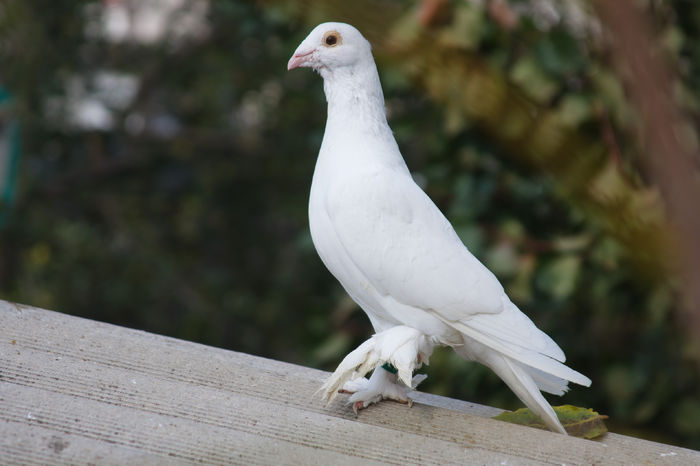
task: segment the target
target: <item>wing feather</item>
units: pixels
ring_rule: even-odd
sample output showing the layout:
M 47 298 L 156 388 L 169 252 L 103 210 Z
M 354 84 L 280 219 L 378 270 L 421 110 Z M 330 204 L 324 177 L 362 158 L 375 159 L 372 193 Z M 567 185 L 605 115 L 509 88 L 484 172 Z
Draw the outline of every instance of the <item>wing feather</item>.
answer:
M 503 307 L 503 289 L 496 277 L 467 250 L 446 218 L 410 177 L 380 172 L 350 180 L 332 190 L 328 198 L 326 208 L 337 235 L 348 256 L 363 273 L 368 283 L 383 295 L 390 295 L 399 302 L 423 309 L 434 309 L 450 320 L 460 320 L 481 313 L 499 313 Z
M 369 286 L 403 304 L 427 312 L 463 334 L 513 359 L 552 376 L 584 385 L 590 385 L 589 379 L 564 365 L 565 357 L 561 349 L 509 300 L 495 276 L 469 252 L 457 235 L 449 222 L 422 190 L 408 177 L 380 171 L 347 180 L 330 191 L 326 208 L 340 243 Z M 559 383 L 542 380 L 553 391 L 560 391 Z

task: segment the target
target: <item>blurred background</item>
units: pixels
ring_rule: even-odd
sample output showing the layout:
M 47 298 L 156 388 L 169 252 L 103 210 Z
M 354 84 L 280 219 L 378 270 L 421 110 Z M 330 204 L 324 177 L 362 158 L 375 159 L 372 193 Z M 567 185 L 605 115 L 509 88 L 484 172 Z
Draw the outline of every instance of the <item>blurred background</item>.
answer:
M 700 115 L 700 2 L 675 0 L 592 2 L 577 0 L 277 1 L 169 0 L 11 0 L 0 3 L 0 298 L 330 371 L 372 331 L 369 321 L 321 264 L 311 244 L 306 213 L 310 181 L 326 118 L 321 78 L 307 69 L 286 73 L 286 63 L 298 44 L 318 22 L 333 20 L 353 23 L 373 44 L 384 89 L 390 124 L 414 177 L 449 218 L 466 244 L 501 280 L 512 300 L 565 349 L 569 365 L 594 380 L 591 389 L 575 386 L 564 398 L 550 397 L 551 403 L 583 405 L 609 415 L 609 428 L 617 432 L 700 449 L 700 372 L 698 216 L 697 122 Z M 509 409 L 522 406 L 503 383 L 486 368 L 459 359 L 448 350 L 435 351 L 422 390 Z

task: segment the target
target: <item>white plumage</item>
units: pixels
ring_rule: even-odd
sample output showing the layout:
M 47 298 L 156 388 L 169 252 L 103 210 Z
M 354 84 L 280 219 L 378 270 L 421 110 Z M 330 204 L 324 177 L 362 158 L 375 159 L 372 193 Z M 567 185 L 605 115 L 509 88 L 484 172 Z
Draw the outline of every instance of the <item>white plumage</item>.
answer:
M 312 182 L 309 207 L 309 216 L 312 239 L 322 261 L 369 317 L 377 334 L 347 356 L 322 389 L 327 400 L 332 399 L 341 387 L 355 392 L 351 399 L 357 409 L 387 397 L 407 402 L 410 390 L 420 379 L 410 377 L 414 369 L 427 362 L 434 345 L 452 346 L 462 357 L 487 365 L 501 377 L 522 401 L 542 418 L 553 431 L 566 433 L 539 390 L 560 395 L 567 390 L 567 380 L 589 387 L 589 379 L 564 365 L 565 357 L 561 349 L 510 301 L 496 277 L 467 250 L 449 222 L 425 193 L 413 181 L 386 120 L 383 95 L 370 45 L 354 27 L 341 23 L 325 23 L 316 27 L 298 47 L 288 64 L 288 68 L 311 67 L 321 74 L 328 103 L 327 123 Z M 398 370 L 398 377 L 377 366 L 392 363 Z M 374 372 L 369 381 L 360 377 L 373 368 Z

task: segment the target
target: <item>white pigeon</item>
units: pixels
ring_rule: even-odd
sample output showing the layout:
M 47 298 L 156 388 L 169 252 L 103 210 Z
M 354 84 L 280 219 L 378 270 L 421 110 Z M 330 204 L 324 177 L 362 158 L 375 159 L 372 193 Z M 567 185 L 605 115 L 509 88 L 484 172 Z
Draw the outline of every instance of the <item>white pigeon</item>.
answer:
M 328 107 L 326 128 L 314 172 L 309 203 L 309 222 L 314 246 L 325 265 L 368 316 L 377 334 L 347 356 L 322 388 L 329 402 L 340 389 L 355 393 L 349 398 L 355 410 L 386 398 L 409 402 L 409 393 L 424 376 L 411 377 L 414 369 L 426 362 L 436 345 L 450 346 L 463 358 L 479 362 L 491 368 L 533 412 L 537 413 L 554 432 L 567 433 L 539 390 L 562 396 L 569 381 L 589 387 L 591 380 L 562 364 L 566 359 L 561 349 L 509 300 L 497 278 L 467 250 L 446 218 L 412 178 L 386 120 L 383 92 L 369 42 L 352 25 L 331 22 L 318 25 L 298 47 L 288 63 L 288 70 L 309 66 L 322 75 Z M 375 369 L 369 381 L 362 376 Z

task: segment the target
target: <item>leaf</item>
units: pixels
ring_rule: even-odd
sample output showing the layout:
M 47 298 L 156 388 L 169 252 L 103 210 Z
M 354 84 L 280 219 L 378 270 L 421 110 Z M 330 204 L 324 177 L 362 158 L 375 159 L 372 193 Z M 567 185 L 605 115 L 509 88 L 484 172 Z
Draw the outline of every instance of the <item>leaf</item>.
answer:
M 580 95 L 570 95 L 563 98 L 558 109 L 558 114 L 560 117 L 563 124 L 568 127 L 575 128 L 582 124 L 591 117 L 592 107 L 590 99 Z
M 566 254 L 547 262 L 537 275 L 536 280 L 536 284 L 538 288 L 548 293 L 555 298 L 562 300 L 566 299 L 574 292 L 581 267 L 581 257 L 571 254 Z
M 534 45 L 534 49 L 538 62 L 546 72 L 555 75 L 561 75 L 578 71 L 585 67 L 587 63 L 575 38 L 565 31 L 555 31 L 543 37 L 539 42 Z
M 448 45 L 459 47 L 468 50 L 476 50 L 483 36 L 486 24 L 483 10 L 466 2 L 457 4 L 460 5 L 455 9 L 453 21 L 451 26 L 443 31 L 440 37 L 441 45 Z
M 591 439 L 599 437 L 603 435 L 608 431 L 603 421 L 609 417 L 605 415 L 601 415 L 589 408 L 583 408 L 570 405 L 563 405 L 561 406 L 553 406 L 554 411 L 562 424 L 569 435 L 582 438 Z M 498 420 L 545 430 L 549 430 L 538 416 L 533 413 L 529 408 L 523 408 L 512 412 L 506 411 L 492 418 Z
M 518 85 L 532 98 L 537 102 L 541 103 L 549 101 L 559 89 L 559 85 L 557 81 L 547 75 L 537 63 L 534 58 L 527 56 L 520 59 L 514 64 L 510 74 L 512 81 Z
M 692 398 L 685 398 L 677 404 L 674 410 L 673 423 L 678 432 L 682 432 L 689 436 L 696 436 L 700 435 L 700 425 L 697 421 L 700 417 L 700 401 Z

